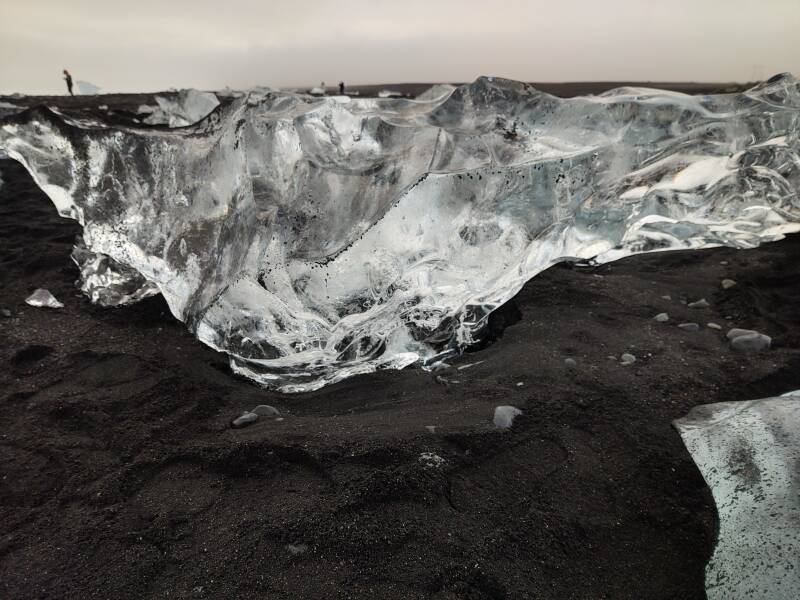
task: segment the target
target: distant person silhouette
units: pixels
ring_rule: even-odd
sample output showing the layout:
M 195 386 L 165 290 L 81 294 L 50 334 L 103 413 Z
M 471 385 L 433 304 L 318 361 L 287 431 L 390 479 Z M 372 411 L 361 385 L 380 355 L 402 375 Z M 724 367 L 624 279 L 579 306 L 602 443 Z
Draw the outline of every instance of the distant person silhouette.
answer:
M 342 81 L 340 81 L 339 84 L 339 93 L 340 95 L 344 95 L 345 93 L 345 83 Z
M 71 96 L 74 96 L 73 91 L 73 83 L 71 74 L 69 73 L 67 69 L 64 69 L 63 72 L 68 91 Z

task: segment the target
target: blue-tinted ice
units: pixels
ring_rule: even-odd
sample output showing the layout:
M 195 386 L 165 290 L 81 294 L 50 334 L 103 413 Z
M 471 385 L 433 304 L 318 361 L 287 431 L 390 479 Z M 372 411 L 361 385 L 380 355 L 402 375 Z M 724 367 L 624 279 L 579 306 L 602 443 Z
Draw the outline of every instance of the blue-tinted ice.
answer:
M 558 99 L 519 82 L 484 77 L 459 88 L 441 87 L 417 100 L 324 98 L 263 90 L 228 99 L 200 123 L 177 129 L 114 126 L 95 120 L 77 120 L 40 108 L 0 120 L 0 147 L 25 165 L 62 214 L 83 223 L 88 256 L 107 255 L 108 278 L 95 277 L 88 290 L 107 304 L 132 301 L 159 289 L 172 310 L 204 343 L 229 354 L 235 371 L 287 392 L 313 389 L 355 374 L 425 362 L 462 349 L 480 336 L 488 314 L 515 294 L 526 281 L 555 262 L 572 259 L 613 260 L 633 253 L 726 245 L 745 249 L 800 229 L 800 87 L 794 77 L 782 75 L 741 94 L 694 97 L 649 89 L 622 88 L 594 97 Z

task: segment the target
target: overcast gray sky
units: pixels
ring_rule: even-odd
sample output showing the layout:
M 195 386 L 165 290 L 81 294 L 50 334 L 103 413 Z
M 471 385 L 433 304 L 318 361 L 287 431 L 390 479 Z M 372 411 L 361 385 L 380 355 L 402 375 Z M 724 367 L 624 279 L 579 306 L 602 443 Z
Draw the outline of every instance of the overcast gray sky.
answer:
M 344 80 L 350 83 L 469 81 L 482 74 L 532 81 L 623 80 L 680 81 L 735 81 L 760 79 L 785 70 L 800 75 L 800 0 L 528 0 L 191 0 L 0 0 L 0 93 L 62 93 L 61 68 L 70 68 L 75 79 L 92 82 L 106 91 L 153 91 L 175 87 L 213 89 L 259 85 L 296 86 Z

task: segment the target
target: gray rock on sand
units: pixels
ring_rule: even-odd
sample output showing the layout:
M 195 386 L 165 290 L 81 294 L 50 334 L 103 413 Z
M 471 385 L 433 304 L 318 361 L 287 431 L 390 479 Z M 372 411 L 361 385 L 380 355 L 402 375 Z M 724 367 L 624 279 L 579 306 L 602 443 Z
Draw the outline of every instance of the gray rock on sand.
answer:
M 259 416 L 252 412 L 244 412 L 242 415 L 232 421 L 231 425 L 235 428 L 241 428 L 250 425 L 258 420 Z
M 678 325 L 678 327 L 685 331 L 694 332 L 699 331 L 700 328 L 698 323 L 688 322 L 690 323 L 682 323 Z
M 275 408 L 269 405 L 258 405 L 250 412 L 259 416 L 277 416 L 281 413 Z
M 1 308 L 3 309 L 0 309 L 0 316 L 4 317 L 5 318 L 11 318 L 12 314 L 11 310 L 5 308 Z
M 731 288 L 737 285 L 737 281 L 730 279 L 723 279 L 721 282 L 721 287 L 726 290 Z
M 496 427 L 504 429 L 507 429 L 511 427 L 515 418 L 523 413 L 521 410 L 512 406 L 496 406 L 494 413 L 493 422 Z
M 744 352 L 757 352 L 769 349 L 771 345 L 771 338 L 763 334 L 755 332 L 755 333 L 746 334 L 737 336 L 731 339 L 731 346 L 734 350 Z
M 669 321 L 669 317 L 668 313 L 662 312 L 653 317 L 654 320 L 661 323 Z
M 291 555 L 296 556 L 303 554 L 308 551 L 308 546 L 305 544 L 288 544 L 286 547 L 287 550 Z
M 636 360 L 635 356 L 629 353 L 623 353 L 620 357 L 620 363 L 625 366 L 633 364 Z
M 713 322 L 709 322 L 708 324 L 707 322 L 707 327 L 711 329 L 717 330 L 721 330 L 722 328 L 721 326 Z
M 708 308 L 710 305 L 706 299 L 702 297 L 702 299 L 692 302 L 688 304 L 688 307 L 693 309 L 698 308 Z
M 577 362 L 572 358 L 566 358 L 564 361 L 565 366 L 569 369 L 576 369 L 577 367 Z
M 735 338 L 740 336 L 758 333 L 757 331 L 753 330 L 738 328 L 731 328 L 726 335 L 729 340 L 733 340 Z
M 49 290 L 41 288 L 37 288 L 31 295 L 26 298 L 25 302 L 30 305 L 36 307 L 61 308 L 65 305 L 57 300 Z

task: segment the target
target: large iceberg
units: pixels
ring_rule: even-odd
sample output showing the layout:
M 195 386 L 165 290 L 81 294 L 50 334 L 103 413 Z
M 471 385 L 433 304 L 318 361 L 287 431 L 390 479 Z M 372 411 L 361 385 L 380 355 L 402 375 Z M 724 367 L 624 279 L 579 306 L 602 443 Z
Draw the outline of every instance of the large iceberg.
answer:
M 41 107 L 0 121 L 0 147 L 25 166 L 63 215 L 80 221 L 87 253 L 105 256 L 112 276 L 95 278 L 87 289 L 107 304 L 134 300 L 159 289 L 171 309 L 203 342 L 230 355 L 233 370 L 286 392 L 310 390 L 355 374 L 435 361 L 477 341 L 491 312 L 512 297 L 530 278 L 560 260 L 613 260 L 633 253 L 725 245 L 746 249 L 800 229 L 800 83 L 784 74 L 740 94 L 697 96 L 639 88 L 620 88 L 597 96 L 560 99 L 518 82 L 490 77 L 415 99 L 324 98 L 272 90 L 228 99 L 200 123 L 178 129 L 119 126 L 92 119 L 75 119 Z

